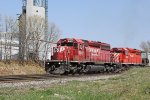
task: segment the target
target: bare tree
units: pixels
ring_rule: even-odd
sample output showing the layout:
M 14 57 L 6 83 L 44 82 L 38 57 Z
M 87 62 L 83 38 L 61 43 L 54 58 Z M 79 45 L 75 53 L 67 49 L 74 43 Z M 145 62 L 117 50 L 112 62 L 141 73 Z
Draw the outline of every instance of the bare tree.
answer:
M 55 23 L 49 23 L 48 32 L 46 35 L 47 39 L 46 37 L 47 42 L 45 44 L 44 59 L 43 60 L 45 61 L 47 59 L 48 53 L 52 52 L 52 48 L 55 44 L 56 46 L 56 43 L 59 38 L 61 34 L 61 32 L 58 26 L 57 27 Z
M 149 47 L 149 53 L 150 51 L 150 41 L 147 41 L 148 49 Z
M 53 43 L 57 42 L 57 41 L 59 38 L 61 34 L 60 32 L 61 32 L 58 26 L 57 27 L 55 23 L 49 23 L 48 34 L 47 33 L 48 37 L 48 41 L 51 42 L 55 42 Z
M 35 59 L 38 60 L 39 58 L 39 54 L 41 47 L 41 45 L 44 43 L 40 40 L 44 40 L 45 34 L 45 22 L 44 18 L 43 18 L 39 16 L 33 16 L 26 18 L 26 17 L 22 15 L 20 19 L 20 26 L 19 24 L 20 28 L 20 49 L 21 47 L 20 52 L 21 60 L 27 59 L 28 61 L 30 57 L 31 58 L 35 60 Z
M 25 56 L 25 46 L 26 32 L 26 18 L 25 14 L 23 14 L 19 16 L 19 60 L 21 61 L 18 61 L 22 64 L 24 64 Z
M 18 34 L 18 26 L 17 21 L 13 19 L 13 18 L 9 16 L 5 16 L 5 25 L 6 33 L 4 34 L 5 36 L 4 35 L 5 39 L 5 60 L 8 61 L 9 60 L 10 62 L 12 53 L 12 48 L 13 40 L 16 40 L 18 38 L 16 37 Z
M 27 28 L 26 32 L 27 30 L 26 39 L 27 43 L 26 47 L 27 46 L 26 50 L 27 50 L 28 55 L 32 54 L 34 55 L 34 59 L 37 60 L 39 60 L 39 56 L 41 56 L 39 54 L 42 49 L 43 41 L 40 40 L 44 40 L 45 34 L 45 19 L 41 17 L 37 16 L 31 16 L 33 17 L 29 17 L 27 20 L 26 25 L 27 25 L 26 30 Z
M 146 41 L 146 43 L 144 40 L 142 43 L 141 41 L 140 47 L 144 50 L 146 54 L 146 58 L 148 58 L 148 52 L 150 52 L 150 41 Z
M 146 43 L 144 40 L 143 43 L 142 41 L 140 45 L 141 49 L 142 49 L 146 52 L 150 52 L 150 41 L 146 41 Z
M 60 35 L 60 31 L 58 27 L 53 23 L 50 23 L 49 26 L 48 33 L 45 33 L 45 19 L 39 16 L 33 16 L 26 18 L 24 17 L 26 16 L 21 15 L 19 27 L 20 31 L 20 45 L 21 51 L 20 49 L 20 54 L 24 54 L 20 56 L 22 61 L 26 59 L 29 60 L 29 58 L 30 58 L 37 61 L 41 60 L 45 60 L 46 58 L 47 53 L 49 48 L 51 47 L 51 43 L 57 41 Z

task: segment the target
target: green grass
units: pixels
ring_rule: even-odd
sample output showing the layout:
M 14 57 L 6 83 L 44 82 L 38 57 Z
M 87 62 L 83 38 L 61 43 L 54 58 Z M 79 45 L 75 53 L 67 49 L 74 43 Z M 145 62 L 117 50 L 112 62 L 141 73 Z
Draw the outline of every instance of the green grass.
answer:
M 150 68 L 146 67 L 148 68 L 135 68 L 128 71 L 122 74 L 118 77 L 112 78 L 106 80 L 88 81 L 84 82 L 74 81 L 68 82 L 64 84 L 60 85 L 52 85 L 51 87 L 38 89 L 30 88 L 32 89 L 26 89 L 22 90 L 22 89 L 6 88 L 0 89 L 0 100 L 150 100 Z

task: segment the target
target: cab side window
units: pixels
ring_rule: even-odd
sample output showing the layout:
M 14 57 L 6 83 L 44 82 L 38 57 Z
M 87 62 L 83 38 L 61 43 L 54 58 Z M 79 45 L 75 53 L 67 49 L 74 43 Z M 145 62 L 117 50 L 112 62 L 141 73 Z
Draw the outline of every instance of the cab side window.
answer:
M 77 49 L 78 48 L 78 44 L 76 43 L 74 43 L 74 48 Z
M 83 44 L 79 44 L 79 49 L 82 50 L 83 50 Z
M 128 55 L 128 51 L 125 51 L 125 55 Z

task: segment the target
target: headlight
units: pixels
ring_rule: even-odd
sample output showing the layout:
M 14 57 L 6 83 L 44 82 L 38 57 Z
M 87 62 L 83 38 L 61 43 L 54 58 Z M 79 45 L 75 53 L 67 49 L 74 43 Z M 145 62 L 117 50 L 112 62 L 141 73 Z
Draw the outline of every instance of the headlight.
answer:
M 49 65 L 51 63 L 46 63 Z

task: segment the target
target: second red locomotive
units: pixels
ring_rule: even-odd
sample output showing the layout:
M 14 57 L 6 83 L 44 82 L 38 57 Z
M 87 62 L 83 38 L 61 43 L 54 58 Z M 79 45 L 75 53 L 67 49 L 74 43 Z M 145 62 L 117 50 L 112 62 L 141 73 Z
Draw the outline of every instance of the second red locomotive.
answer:
M 112 48 L 111 50 L 110 44 L 95 41 L 91 41 L 79 39 L 69 38 L 64 38 L 66 39 L 61 39 L 57 42 L 57 46 L 53 48 L 53 53 L 52 57 L 50 61 L 46 61 L 45 67 L 46 71 L 52 74 L 60 74 L 73 73 L 71 74 L 78 73 L 96 72 L 100 72 L 111 71 L 116 72 L 120 69 L 127 67 L 130 65 L 141 65 L 142 63 L 141 53 L 140 50 L 133 49 L 129 48 Z

